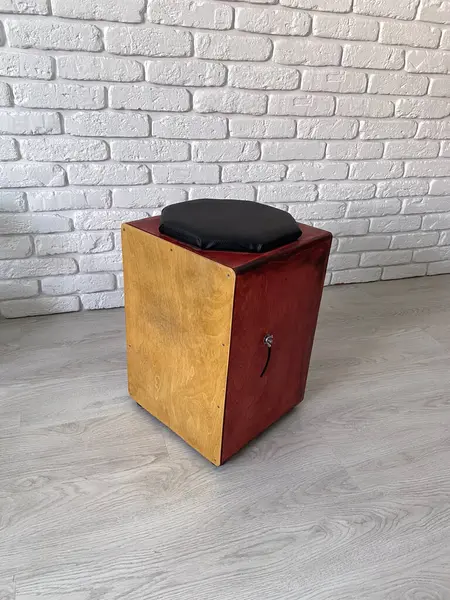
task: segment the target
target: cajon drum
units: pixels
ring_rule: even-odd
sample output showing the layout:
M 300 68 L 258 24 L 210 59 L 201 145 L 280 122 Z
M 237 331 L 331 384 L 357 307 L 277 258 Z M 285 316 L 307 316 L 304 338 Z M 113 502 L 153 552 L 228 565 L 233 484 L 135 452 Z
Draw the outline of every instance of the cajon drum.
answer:
M 129 393 L 134 400 L 214 464 L 219 466 L 303 399 L 317 319 L 331 243 L 330 233 L 305 225 L 298 225 L 286 212 L 252 202 L 210 200 L 185 203 L 167 207 L 161 216 L 128 223 L 122 226 Z

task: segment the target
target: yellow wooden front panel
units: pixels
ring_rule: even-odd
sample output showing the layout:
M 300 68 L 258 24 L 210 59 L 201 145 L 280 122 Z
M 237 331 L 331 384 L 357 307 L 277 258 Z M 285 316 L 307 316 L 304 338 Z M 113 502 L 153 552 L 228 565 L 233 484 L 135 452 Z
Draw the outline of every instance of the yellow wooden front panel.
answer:
M 174 244 L 128 225 L 122 225 L 124 268 L 129 392 L 136 401 L 216 465 L 220 464 L 224 408 L 235 281 L 234 271 Z

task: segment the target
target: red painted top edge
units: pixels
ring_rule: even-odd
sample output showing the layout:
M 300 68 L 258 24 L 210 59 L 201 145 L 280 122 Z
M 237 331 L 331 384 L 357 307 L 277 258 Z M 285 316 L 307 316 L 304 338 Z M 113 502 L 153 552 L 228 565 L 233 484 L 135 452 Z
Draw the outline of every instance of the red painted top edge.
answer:
M 264 263 L 272 259 L 277 259 L 283 256 L 287 256 L 300 250 L 314 243 L 332 237 L 330 232 L 299 223 L 302 231 L 302 236 L 296 241 L 265 253 L 251 253 L 219 251 L 207 251 L 185 244 L 165 235 L 161 234 L 159 230 L 160 217 L 156 216 L 127 223 L 129 225 L 135 227 L 150 234 L 187 249 L 234 270 L 240 272 L 257 267 L 259 264 Z

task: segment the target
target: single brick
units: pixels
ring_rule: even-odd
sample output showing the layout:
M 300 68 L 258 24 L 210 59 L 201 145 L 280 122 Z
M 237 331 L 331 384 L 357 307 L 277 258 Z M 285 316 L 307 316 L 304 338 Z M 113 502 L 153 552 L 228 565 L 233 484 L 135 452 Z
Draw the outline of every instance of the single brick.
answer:
M 419 9 L 418 18 L 421 20 L 435 22 L 437 23 L 450 24 L 450 7 L 447 2 L 443 1 L 429 0 L 422 0 Z
M 382 157 L 383 153 L 383 142 L 345 141 L 343 142 L 329 142 L 327 145 L 326 157 L 330 159 L 343 160 L 358 160 L 377 159 Z
M 44 215 L 22 214 L 16 214 L 14 215 L 4 215 L 0 221 L 0 233 L 10 234 L 17 233 L 51 233 L 65 231 L 70 231 L 72 227 L 72 223 L 70 219 L 57 215 Z
M 117 288 L 119 289 L 123 289 L 124 287 L 124 278 L 123 273 L 117 273 L 116 276 Z
M 360 135 L 361 139 L 366 139 L 370 140 L 375 139 L 404 139 L 414 137 L 417 130 L 417 123 L 414 121 L 377 120 L 369 121 L 364 120 L 360 122 Z
M 450 157 L 450 142 L 448 141 L 442 141 L 441 144 L 441 156 L 446 157 Z M 426 143 L 433 145 L 439 142 L 433 142 L 429 141 Z
M 443 100 L 423 98 L 402 98 L 396 102 L 396 116 L 403 118 L 413 118 L 425 119 L 429 118 L 434 119 L 440 119 L 450 115 L 450 106 L 448 100 Z
M 61 167 L 56 165 L 34 164 L 4 164 L 0 172 L 0 188 L 15 188 L 38 187 L 57 187 L 64 186 L 66 182 L 65 173 Z
M 442 247 L 430 248 L 426 248 L 418 249 L 413 252 L 413 262 L 421 263 L 424 262 L 431 262 L 443 260 L 450 260 L 450 247 Z
M 336 115 L 345 116 L 382 118 L 391 117 L 394 115 L 394 103 L 386 99 L 363 97 L 360 98 L 348 96 L 337 98 Z
M 47 15 L 49 11 L 48 8 L 48 0 L 0 0 L 0 13 L 34 14 L 37 15 Z
M 385 148 L 384 157 L 391 159 L 422 158 L 436 158 L 439 153 L 439 142 L 425 141 L 407 140 L 409 141 L 387 141 L 385 144 Z
M 346 67 L 360 68 L 398 70 L 402 69 L 404 65 L 404 50 L 397 48 L 383 47 L 385 46 L 370 44 L 355 44 L 353 45 L 345 45 L 343 49 L 342 61 L 342 65 Z
M 282 203 L 309 202 L 314 202 L 317 198 L 317 189 L 316 185 L 309 183 L 282 183 L 278 184 L 264 185 L 258 187 L 258 201 L 269 204 Z
M 98 56 L 85 56 L 77 54 L 57 57 L 58 76 L 62 78 L 74 80 L 99 81 L 120 81 L 129 82 L 142 81 L 144 78 L 144 69 L 142 64 L 135 60 L 112 57 Z
M 223 141 L 205 141 L 193 142 L 192 147 L 192 159 L 196 162 L 240 162 L 255 161 L 260 158 L 260 150 L 259 143 L 256 141 L 225 140 Z
M 430 194 L 432 195 L 445 196 L 449 195 L 450 185 L 450 179 L 437 179 L 439 180 L 434 180 L 430 182 Z M 425 183 L 422 180 L 421 183 Z
M 13 19 L 6 19 L 5 24 L 8 42 L 11 47 L 28 48 L 36 48 L 44 50 L 74 50 L 89 51 L 93 52 L 102 50 L 103 47 L 100 29 L 90 24 L 70 23 L 61 21 L 26 19 L 17 20 Z
M 232 137 L 245 138 L 291 138 L 295 136 L 296 127 L 294 119 L 270 118 L 245 118 L 235 117 L 230 120 L 230 134 Z
M 124 188 L 113 190 L 113 207 L 116 208 L 158 208 L 170 204 L 184 201 L 188 198 L 185 191 L 181 189 L 172 187 L 165 187 L 147 186 L 149 187 L 129 188 Z
M 322 161 L 324 162 L 312 161 L 314 162 L 301 162 L 290 165 L 286 179 L 296 181 L 337 180 L 347 178 L 349 169 L 347 164 L 343 162 Z
M 412 250 L 388 250 L 390 251 L 372 252 L 363 252 L 361 256 L 361 261 L 360 263 L 361 267 L 383 266 L 410 263 L 412 256 Z
M 365 200 L 373 198 L 375 195 L 376 185 L 371 183 L 341 182 L 329 182 L 319 184 L 319 198 L 322 200 Z
M 260 162 L 252 164 L 232 164 L 223 166 L 222 171 L 222 181 L 226 183 L 231 183 L 235 182 L 240 183 L 265 182 L 281 181 L 284 177 L 286 173 L 286 166 L 278 163 L 269 163 Z
M 71 185 L 128 185 L 133 184 L 137 185 L 149 183 L 149 173 L 148 168 L 144 165 L 127 165 L 112 163 L 104 164 L 72 164 L 67 167 L 68 180 Z
M 2 300 L 6 300 L 31 297 L 38 295 L 39 292 L 37 280 L 23 280 L 19 281 L 15 280 L 11 280 L 7 281 L 0 281 L 0 297 Z
M 75 312 L 80 310 L 80 302 L 78 297 L 74 296 L 68 296 L 56 298 L 50 297 L 41 297 L 7 301 L 0 303 L 0 313 L 6 318 L 17 318 L 29 316 L 36 316 L 47 315 L 57 313 L 62 313 Z
M 229 74 L 228 82 L 230 86 L 234 87 L 252 89 L 277 90 L 290 90 L 298 88 L 300 81 L 300 74 L 296 69 L 267 65 L 248 65 L 243 64 L 239 65 L 233 65 L 228 68 Z
M 329 259 L 328 266 L 331 271 L 337 272 L 341 270 L 345 270 L 357 267 L 359 263 L 359 256 L 355 254 L 332 254 Z
M 334 114 L 335 102 L 333 97 L 329 96 L 316 96 L 300 93 L 295 94 L 271 94 L 269 97 L 268 113 L 274 115 L 311 116 L 330 116 Z
M 77 136 L 110 137 L 147 137 L 150 133 L 150 127 L 147 115 L 131 113 L 123 113 L 108 111 L 100 112 L 88 112 L 70 113 L 65 115 L 65 123 L 66 133 Z
M 0 237 L 0 260 L 4 259 L 21 258 L 26 258 L 32 254 L 32 246 L 30 237 L 21 235 L 22 236 L 4 236 Z
M 12 104 L 12 95 L 11 90 L 8 84 L 3 82 L 0 82 L 0 106 L 4 107 L 11 106 Z
M 419 139 L 450 139 L 450 120 L 444 120 L 440 121 L 438 120 L 436 121 L 424 121 L 420 122 L 418 128 L 416 137 Z
M 304 139 L 352 139 L 357 136 L 358 128 L 358 121 L 354 119 L 334 118 L 316 118 L 312 119 L 303 119 L 298 121 L 298 128 L 297 137 Z
M 302 74 L 302 90 L 311 91 L 317 91 L 343 93 L 365 93 L 367 86 L 367 74 L 359 72 L 336 70 L 311 70 L 305 69 Z
M 316 159 L 320 159 L 324 158 L 325 152 L 325 143 L 317 141 L 306 141 L 297 140 L 293 141 L 285 141 L 281 142 L 275 141 L 262 142 L 262 160 L 272 161 Z
M 448 198 L 434 197 L 427 196 L 426 198 L 408 198 L 404 200 L 402 212 L 405 214 L 423 214 L 430 213 L 447 212 L 449 207 Z
M 416 232 L 411 233 L 403 233 L 392 235 L 391 249 L 409 249 L 422 248 L 431 246 L 435 246 L 438 242 L 439 236 L 439 232 L 426 232 L 422 233 Z
M 195 28 L 219 30 L 231 29 L 233 16 L 233 11 L 231 7 L 222 3 L 205 0 L 150 0 L 148 8 L 148 17 L 151 22 L 166 25 L 175 25 Z
M 246 61 L 264 61 L 268 59 L 272 51 L 272 43 L 270 39 L 265 37 L 256 35 L 248 36 L 234 34 L 214 33 L 196 33 L 194 38 L 195 44 L 195 55 L 200 58 L 207 59 Z
M 195 186 L 189 188 L 189 199 L 215 198 L 224 199 L 234 199 L 250 201 L 255 201 L 255 190 L 253 186 L 249 185 L 221 184 L 222 185 L 210 186 Z
M 321 11 L 336 12 L 347 12 L 351 10 L 352 0 L 280 0 L 280 4 L 288 7 L 309 9 Z
M 191 56 L 192 52 L 192 33 L 165 27 L 144 27 L 140 28 L 125 26 L 109 26 L 105 28 L 105 49 L 114 54 L 165 57 L 184 57 Z
M 378 281 L 381 277 L 382 269 L 377 267 L 375 268 L 362 268 L 347 270 L 338 271 L 332 274 L 331 280 L 331 284 L 347 284 L 354 283 Z
M 50 275 L 65 274 L 71 274 L 77 272 L 77 263 L 71 258 L 39 258 L 31 257 L 26 260 L 17 259 L 0 261 L 0 278 L 7 279 L 11 278 L 15 279 L 23 277 L 38 277 Z
M 89 231 L 96 230 L 120 230 L 121 226 L 124 222 L 142 219 L 148 217 L 148 211 L 140 210 L 108 210 L 104 211 L 82 211 L 75 213 L 75 225 L 76 229 Z M 105 260 L 111 257 L 112 255 L 105 256 Z
M 411 75 L 403 73 L 377 73 L 369 75 L 369 81 L 368 92 L 372 94 L 398 95 L 405 96 L 421 96 L 426 94 L 428 85 L 428 77 L 421 75 Z
M 124 306 L 124 294 L 123 290 L 116 290 L 114 291 L 104 292 L 84 294 L 81 295 L 82 304 L 84 309 L 89 310 L 118 308 Z
M 354 0 L 353 9 L 355 13 L 379 17 L 387 17 L 397 19 L 411 20 L 415 17 L 419 0 L 397 0 L 394 2 L 391 0 Z
M 320 37 L 341 39 L 354 40 L 361 40 L 376 41 L 378 37 L 379 25 L 375 20 L 370 20 L 358 17 L 350 16 L 335 16 L 327 14 L 318 14 L 314 15 L 312 32 L 314 36 Z
M 318 221 L 313 223 L 314 226 L 325 229 L 337 237 L 346 236 L 363 235 L 367 234 L 369 227 L 369 219 L 351 219 L 347 220 L 342 219 L 338 220 L 332 220 Z
M 41 79 L 47 80 L 53 78 L 53 60 L 51 57 L 42 55 L 25 53 L 3 51 L 0 55 L 0 75 L 10 77 Z
M 1 196 L 0 208 L 0 212 L 24 212 L 27 206 L 25 193 L 16 191 L 2 191 Z
M 201 165 L 193 163 L 187 163 L 176 165 L 154 165 L 152 168 L 152 178 L 155 183 L 172 184 L 185 184 L 189 183 L 198 184 L 210 184 L 219 183 L 219 167 L 216 165 Z
M 406 57 L 406 63 L 405 70 L 414 73 L 442 73 L 446 74 L 450 72 L 450 53 L 446 52 L 430 50 L 412 50 L 407 52 Z
M 381 23 L 380 36 L 380 42 L 384 44 L 412 46 L 422 48 L 438 48 L 441 33 L 441 29 L 424 23 L 416 22 L 404 22 L 388 21 Z
M 52 0 L 52 13 L 56 16 L 75 19 L 100 20 L 138 23 L 142 21 L 145 4 L 145 0 L 126 0 L 126 2 L 117 2 L 114 0 L 78 0 L 74 3 L 63 0 Z
M 23 158 L 30 161 L 59 162 L 82 161 L 100 161 L 108 159 L 108 149 L 106 143 L 100 140 L 58 137 L 59 138 L 41 138 L 21 139 L 20 144 L 21 154 Z
M 220 86 L 224 85 L 226 78 L 226 68 L 221 64 L 190 59 L 182 61 L 169 59 L 167 60 L 154 60 L 146 62 L 146 78 L 148 82 L 165 85 L 174 85 L 199 87 Z
M 413 216 L 395 215 L 393 216 L 389 216 L 371 219 L 370 226 L 370 232 L 377 233 L 390 233 L 412 231 L 420 229 L 421 223 L 421 216 Z
M 274 60 L 279 63 L 291 65 L 324 66 L 331 66 L 340 64 L 342 49 L 339 45 L 330 43 L 318 43 L 318 41 L 281 39 L 275 42 L 274 47 Z
M 377 197 L 397 197 L 420 196 L 427 194 L 428 190 L 428 182 L 423 180 L 405 179 L 400 179 L 398 180 L 384 181 L 377 183 Z
M 109 251 L 113 249 L 113 240 L 111 234 L 94 233 L 71 232 L 63 234 L 39 235 L 35 237 L 35 242 L 36 254 L 41 256 L 71 253 L 95 253 Z
M 402 177 L 404 169 L 403 163 L 399 161 L 378 160 L 380 161 L 362 161 L 354 163 L 350 166 L 350 173 L 349 175 L 350 179 L 366 180 L 379 179 L 393 179 Z
M 374 236 L 367 235 L 362 237 L 348 238 L 339 238 L 338 252 L 356 252 L 380 250 L 386 250 L 389 248 L 391 240 L 391 236 L 387 235 L 387 236 L 380 235 Z
M 109 104 L 112 109 L 120 109 L 169 112 L 184 112 L 190 110 L 191 103 L 190 94 L 187 90 L 179 88 L 170 88 L 153 87 L 147 84 L 133 85 L 134 86 L 122 85 L 114 85 L 109 88 Z
M 446 50 L 450 50 L 450 29 L 443 29 L 441 38 L 439 46 L 442 49 Z
M 435 77 L 431 78 L 430 83 L 430 87 L 428 93 L 431 96 L 450 98 L 450 78 L 446 76 L 447 77 Z M 418 75 L 414 77 L 419 77 Z
M 113 160 L 132 162 L 174 162 L 187 160 L 189 157 L 189 145 L 187 142 L 168 140 L 150 139 L 140 140 L 117 140 L 111 142 L 111 156 Z
M 50 112 L 11 111 L 0 111 L 0 134 L 36 135 L 47 134 L 61 134 L 61 128 L 60 117 L 58 113 Z
M 382 280 L 409 278 L 413 277 L 422 276 L 426 274 L 426 265 L 410 264 L 411 265 L 388 266 L 383 268 Z
M 0 138 L 0 160 L 9 161 L 13 161 L 19 159 L 18 144 L 14 139 L 10 138 Z
M 440 213 L 438 214 L 429 214 L 423 216 L 422 227 L 423 230 L 450 230 L 450 213 Z M 413 218 L 420 219 L 420 215 L 416 217 L 404 217 L 407 218 Z
M 450 177 L 450 160 L 443 158 L 440 159 L 420 160 L 415 160 L 415 161 L 406 163 L 405 168 L 405 177 Z
M 309 203 L 298 203 L 289 206 L 289 212 L 297 221 L 301 221 L 313 219 L 318 219 L 339 218 L 344 217 L 346 205 L 343 203 L 328 202 L 324 203 L 317 202 Z M 358 261 L 358 257 L 356 257 L 356 266 Z
M 41 280 L 41 286 L 43 294 L 56 295 L 62 295 L 111 290 L 115 288 L 114 275 L 105 273 L 103 274 L 79 274 L 68 276 L 46 277 Z
M 215 113 L 213 112 L 232 114 L 244 114 L 261 115 L 266 113 L 267 107 L 267 96 L 263 94 L 242 92 L 237 90 L 229 89 L 224 90 L 199 90 L 194 93 L 193 106 L 195 111 L 202 113 Z
M 224 118 L 216 116 L 167 116 L 153 120 L 153 133 L 154 137 L 188 139 L 224 139 L 227 134 L 227 124 Z
M 69 190 L 59 190 L 57 191 L 45 190 L 34 192 L 28 192 L 28 203 L 31 211 L 39 212 L 44 211 L 57 211 L 64 210 L 85 209 L 110 208 L 110 191 L 101 189 L 83 190 L 71 189 Z
M 306 13 L 298 11 L 292 11 L 284 9 L 276 9 L 272 8 L 264 9 L 254 7 L 236 8 L 235 29 L 258 33 L 281 35 L 303 36 L 308 34 L 310 28 L 311 20 L 310 16 Z
M 115 252 L 103 253 L 91 255 L 81 255 L 79 258 L 79 267 L 81 273 L 90 273 L 114 271 L 122 271 L 123 268 L 122 257 L 121 253 Z M 129 220 L 125 215 L 122 222 L 125 222 Z M 122 223 L 118 223 L 116 228 L 120 229 Z
M 76 109 L 98 109 L 106 107 L 104 86 L 86 86 L 74 84 L 50 83 L 26 83 L 13 84 L 15 104 L 21 106 L 32 108 L 47 108 Z
M 376 217 L 379 216 L 385 216 L 400 213 L 401 203 L 399 199 L 384 199 L 382 200 L 358 201 L 349 202 L 346 214 L 346 218 Z

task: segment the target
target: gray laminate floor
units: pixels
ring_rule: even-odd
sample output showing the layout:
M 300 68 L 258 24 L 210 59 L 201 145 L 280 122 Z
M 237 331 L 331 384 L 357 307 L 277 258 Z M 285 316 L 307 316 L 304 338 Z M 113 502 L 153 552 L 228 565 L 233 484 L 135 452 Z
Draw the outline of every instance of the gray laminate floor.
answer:
M 0 600 L 45 600 L 450 600 L 450 276 L 331 288 L 325 292 L 305 402 L 220 469 L 216 469 L 138 407 L 126 395 L 123 310 L 114 310 L 0 322 L 1 381 L 0 402 Z

